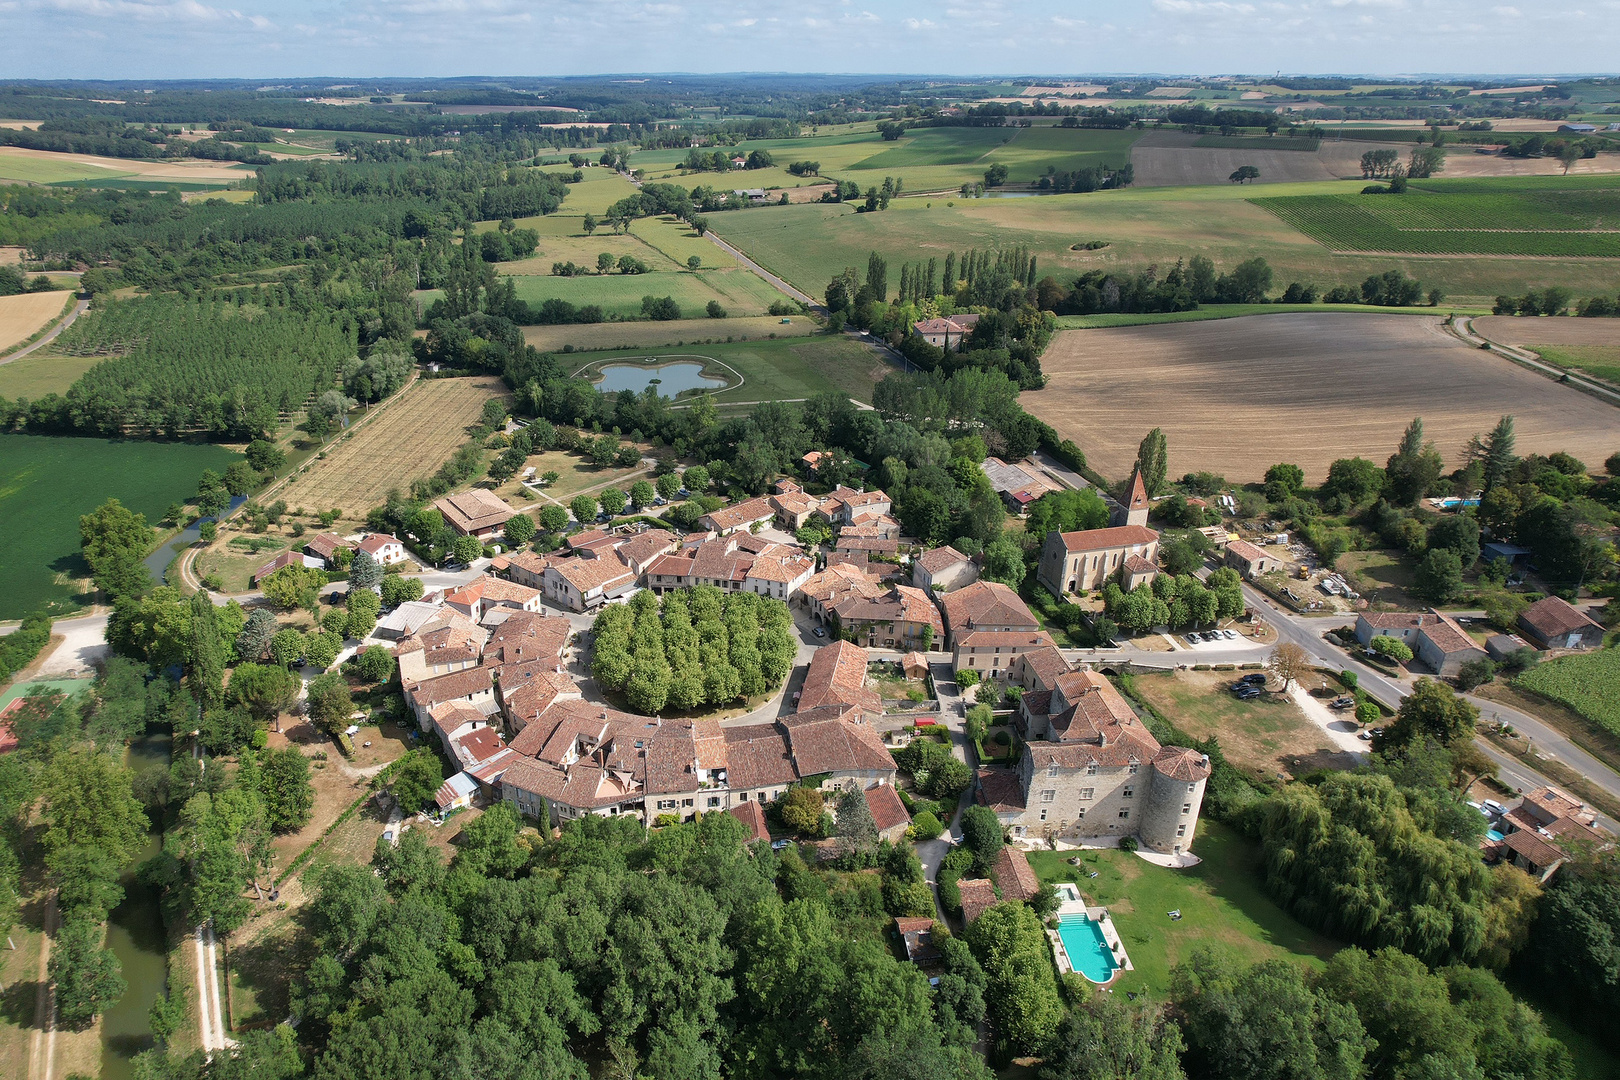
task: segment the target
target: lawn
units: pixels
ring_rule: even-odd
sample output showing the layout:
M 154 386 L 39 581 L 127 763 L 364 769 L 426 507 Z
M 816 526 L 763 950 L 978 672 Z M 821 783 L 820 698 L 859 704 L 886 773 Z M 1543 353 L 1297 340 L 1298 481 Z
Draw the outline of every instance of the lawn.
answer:
M 599 467 L 591 465 L 577 455 L 558 449 L 533 455 L 526 459 L 524 468 L 534 467 L 536 478 L 552 471 L 559 472 L 559 480 L 536 489 L 539 496 L 546 496 L 565 504 L 576 494 L 587 489 L 595 489 L 610 485 L 613 481 L 624 479 L 623 488 L 627 490 L 634 477 L 643 470 L 641 466 L 625 469 L 613 466 Z M 520 469 L 517 476 L 496 488 L 496 493 L 513 505 L 526 511 L 546 504 L 542 497 L 537 497 L 531 507 L 517 492 L 522 486 Z
M 651 272 L 644 274 L 613 274 L 570 277 L 529 275 L 512 277 L 518 297 L 536 308 L 548 299 L 559 298 L 580 307 L 593 304 L 600 306 L 609 317 L 639 318 L 644 296 L 672 297 L 687 318 L 704 316 L 707 303 L 717 300 L 730 316 L 764 316 L 771 304 L 788 299 L 748 270 L 724 270 Z
M 52 354 L 48 347 L 27 356 L 0 365 L 0 396 L 12 399 L 25 398 L 34 401 L 51 393 L 64 394 L 79 377 L 106 358 L 102 356 L 70 357 Z
M 79 519 L 111 496 L 156 522 L 170 503 L 192 497 L 204 468 L 221 473 L 238 456 L 219 446 L 0 434 L 0 552 L 0 618 L 18 618 L 43 606 L 55 613 L 73 612 L 90 598 L 80 594 L 77 580 L 88 572 L 79 555 Z
M 1374 603 L 1389 604 L 1400 610 L 1421 609 L 1424 605 L 1412 594 L 1415 580 L 1415 568 L 1411 558 L 1392 550 L 1350 551 L 1340 557 L 1336 565 L 1362 596 Z
M 1135 690 L 1180 729 L 1199 739 L 1217 736 L 1229 761 L 1255 776 L 1269 780 L 1281 771 L 1299 776 L 1318 768 L 1346 768 L 1355 764 L 1348 755 L 1336 752 L 1326 734 L 1306 717 L 1296 703 L 1281 694 L 1269 693 L 1247 702 L 1239 700 L 1227 689 L 1240 673 L 1184 671 L 1164 675 L 1141 674 L 1134 677 Z
M 843 335 L 709 344 L 688 351 L 725 362 L 744 378 L 742 384 L 712 395 L 717 403 L 804 399 L 823 392 L 839 391 L 861 402 L 870 402 L 874 383 L 892 371 L 871 349 Z M 568 360 L 576 372 L 591 362 L 623 355 L 619 350 L 606 350 L 594 353 L 574 353 Z
M 1112 989 L 1149 993 L 1162 1002 L 1168 995 L 1171 969 L 1203 945 L 1222 951 L 1244 964 L 1279 958 L 1319 966 L 1342 946 L 1298 923 L 1263 891 L 1260 848 L 1226 825 L 1205 818 L 1199 825 L 1193 851 L 1204 860 L 1196 867 L 1181 870 L 1158 867 L 1130 853 L 1113 850 L 1032 852 L 1028 859 L 1042 882 L 1075 881 L 1090 903 L 1107 906 L 1135 970 L 1121 974 Z M 1067 859 L 1079 855 L 1082 867 L 1069 866 Z M 1179 909 L 1182 919 L 1173 922 L 1167 914 Z M 1085 875 L 1096 870 L 1096 879 Z
M 1612 734 L 1620 735 L 1620 648 L 1611 647 L 1586 653 L 1568 655 L 1540 665 L 1524 673 L 1515 680 L 1517 685 L 1566 706 L 1595 725 Z
M 1526 281 L 1571 287 L 1580 296 L 1620 293 L 1620 261 L 1560 258 L 1428 258 L 1412 255 L 1336 254 L 1249 200 L 1252 192 L 1234 185 L 1132 189 L 1017 199 L 965 199 L 953 196 L 898 199 L 887 211 L 858 215 L 848 204 L 810 204 L 710 215 L 712 230 L 810 295 L 820 295 L 833 275 L 848 267 L 864 267 L 873 249 L 888 257 L 892 282 L 899 263 L 965 251 L 1026 246 L 1038 259 L 1039 274 L 1062 278 L 1093 269 L 1132 271 L 1154 265 L 1163 273 L 1178 260 L 1205 253 L 1223 271 L 1259 254 L 1273 266 L 1276 292 L 1293 280 L 1319 286 L 1358 285 L 1369 275 L 1397 268 L 1450 297 L 1443 311 L 1524 289 Z M 1362 186 L 1357 180 L 1268 185 L 1267 193 L 1276 196 L 1354 194 Z M 1099 250 L 1071 250 L 1077 242 L 1105 240 L 1110 246 Z M 919 191 L 922 185 L 906 175 L 906 188 Z

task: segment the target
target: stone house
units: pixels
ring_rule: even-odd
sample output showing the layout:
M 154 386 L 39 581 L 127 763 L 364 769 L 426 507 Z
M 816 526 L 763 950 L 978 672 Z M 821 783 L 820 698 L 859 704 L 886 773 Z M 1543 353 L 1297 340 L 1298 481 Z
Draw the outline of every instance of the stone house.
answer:
M 1518 626 L 1541 649 L 1587 649 L 1601 646 L 1605 632 L 1603 627 L 1584 613 L 1558 597 L 1548 597 L 1531 605 L 1518 617 Z
M 970 584 L 978 579 L 978 570 L 972 559 L 948 545 L 924 552 L 912 562 L 912 584 L 918 588 L 931 592 L 947 592 Z

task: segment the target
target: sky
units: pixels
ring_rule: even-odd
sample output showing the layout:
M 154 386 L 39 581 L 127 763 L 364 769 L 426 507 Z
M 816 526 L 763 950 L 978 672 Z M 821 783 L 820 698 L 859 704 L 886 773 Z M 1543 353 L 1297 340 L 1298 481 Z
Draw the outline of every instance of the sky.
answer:
M 1620 71 L 1620 0 L 1095 0 L 825 0 L 810 4 L 749 4 L 728 0 L 0 0 L 0 77 L 105 79 L 342 76 L 529 76 L 645 72 L 784 72 L 982 74 L 1404 74 L 1433 73 L 1546 75 Z

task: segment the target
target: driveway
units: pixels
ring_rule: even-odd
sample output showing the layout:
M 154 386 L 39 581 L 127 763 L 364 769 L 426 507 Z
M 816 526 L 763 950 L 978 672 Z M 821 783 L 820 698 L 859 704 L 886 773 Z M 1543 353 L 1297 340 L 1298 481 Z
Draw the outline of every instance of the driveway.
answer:
M 88 673 L 105 660 L 111 650 L 104 639 L 110 615 L 104 613 L 57 620 L 52 623 L 52 635 L 62 635 L 63 640 L 41 663 L 34 676 L 41 678 Z
M 1338 748 L 1363 758 L 1369 754 L 1369 745 L 1358 738 L 1356 733 L 1359 729 L 1351 714 L 1335 712 L 1295 683 L 1288 691 L 1289 697 L 1297 704 L 1308 719 L 1319 727 Z

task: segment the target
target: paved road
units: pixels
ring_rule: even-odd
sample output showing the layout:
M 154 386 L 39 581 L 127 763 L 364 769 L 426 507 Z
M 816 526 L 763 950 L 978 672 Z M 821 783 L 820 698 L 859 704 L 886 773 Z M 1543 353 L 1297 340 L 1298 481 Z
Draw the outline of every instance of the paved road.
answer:
M 825 308 L 823 304 L 762 267 L 742 252 L 711 231 L 704 233 L 708 239 L 739 262 L 743 266 L 779 290 L 797 301 L 825 314 Z
M 1450 332 L 1465 342 L 1476 347 L 1488 346 L 1491 351 L 1546 375 L 1556 381 L 1577 387 L 1611 404 L 1620 405 L 1620 393 L 1611 388 L 1541 360 L 1540 356 L 1531 350 L 1489 340 L 1475 329 L 1472 318 L 1454 320 Z
M 90 302 L 88 299 L 81 299 L 76 303 L 71 311 L 51 330 L 37 341 L 0 361 L 0 364 L 9 363 L 27 356 L 51 342 L 87 310 Z

